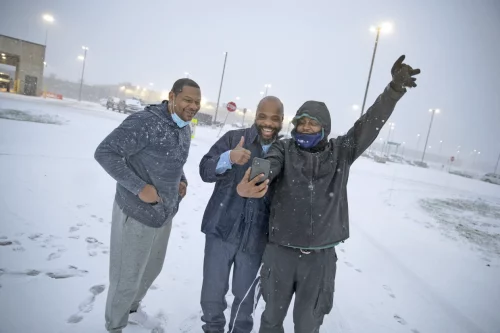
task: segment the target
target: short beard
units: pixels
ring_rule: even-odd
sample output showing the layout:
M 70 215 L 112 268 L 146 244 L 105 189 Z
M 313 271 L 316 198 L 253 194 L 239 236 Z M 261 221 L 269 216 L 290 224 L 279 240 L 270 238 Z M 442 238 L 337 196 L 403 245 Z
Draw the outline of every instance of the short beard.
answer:
M 269 139 L 264 139 L 262 135 L 262 132 L 264 127 L 256 125 L 259 133 L 259 140 L 262 145 L 268 145 L 272 143 L 276 140 L 278 136 L 280 131 L 281 131 L 282 127 L 277 128 L 273 128 L 274 132 L 273 136 Z

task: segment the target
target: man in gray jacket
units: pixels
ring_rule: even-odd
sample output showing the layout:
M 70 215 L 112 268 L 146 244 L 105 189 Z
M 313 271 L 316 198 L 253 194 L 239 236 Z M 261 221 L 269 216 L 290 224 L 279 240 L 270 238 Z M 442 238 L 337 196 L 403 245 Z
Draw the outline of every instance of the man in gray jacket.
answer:
M 95 158 L 100 164 L 117 182 L 117 186 L 112 218 L 110 253 L 110 279 L 105 316 L 107 330 L 114 333 L 121 333 L 128 321 L 153 329 L 158 325 L 157 320 L 148 316 L 139 304 L 162 269 L 173 219 L 178 209 L 180 201 L 186 195 L 187 183 L 183 168 L 188 156 L 191 137 L 190 122 L 200 109 L 201 91 L 197 83 L 189 79 L 181 79 L 175 82 L 169 94 L 169 100 L 157 105 L 151 105 L 125 119 L 122 124 L 104 139 L 95 152 Z
M 350 168 L 357 158 L 372 144 L 391 115 L 398 101 L 406 92 L 406 87 L 416 87 L 414 75 L 421 72 L 403 63 L 404 55 L 395 62 L 391 72 L 392 80 L 375 102 L 346 135 L 328 140 L 331 128 L 331 120 L 329 111 L 323 102 L 307 101 L 299 108 L 293 121 L 292 139 L 276 141 L 271 147 L 266 157 L 271 163 L 270 179 L 257 187 L 248 180 L 249 170 L 238 186 L 238 194 L 245 197 L 261 197 L 271 183 L 272 197 L 269 224 L 269 242 L 264 253 L 261 271 L 261 288 L 266 307 L 261 320 L 260 333 L 283 333 L 283 323 L 293 296 L 295 295 L 294 311 L 293 316 L 296 333 L 318 333 L 324 317 L 332 310 L 337 260 L 335 246 L 349 237 L 349 223 L 347 193 L 347 186 Z

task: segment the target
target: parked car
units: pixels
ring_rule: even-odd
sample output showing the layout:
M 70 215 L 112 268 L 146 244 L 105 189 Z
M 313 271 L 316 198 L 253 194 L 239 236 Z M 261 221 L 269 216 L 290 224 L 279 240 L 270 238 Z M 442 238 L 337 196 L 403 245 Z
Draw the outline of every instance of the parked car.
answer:
M 11 80 L 10 75 L 9 75 L 5 73 L 1 73 L 0 71 L 0 88 L 4 88 L 8 91 L 6 92 L 10 92 Z
M 490 173 L 489 173 L 485 175 L 481 178 L 482 181 L 495 184 L 500 185 L 500 174 Z
M 106 107 L 107 103 L 107 99 L 106 98 L 103 98 L 99 99 L 99 104 L 102 106 Z
M 450 170 L 449 173 L 455 175 L 456 175 L 467 178 L 471 179 L 474 178 L 473 175 L 464 171 L 458 170 Z
M 120 99 L 116 97 L 110 97 L 107 99 L 106 106 L 107 110 L 112 109 L 113 111 L 118 110 L 119 110 L 118 105 L 120 101 Z
M 413 164 L 416 166 L 424 168 L 429 168 L 428 164 L 426 162 L 418 161 L 413 161 Z
M 127 113 L 131 114 L 144 109 L 144 106 L 142 106 L 140 101 L 136 99 L 124 99 L 126 100 L 121 100 L 118 104 L 118 108 L 119 112 Z

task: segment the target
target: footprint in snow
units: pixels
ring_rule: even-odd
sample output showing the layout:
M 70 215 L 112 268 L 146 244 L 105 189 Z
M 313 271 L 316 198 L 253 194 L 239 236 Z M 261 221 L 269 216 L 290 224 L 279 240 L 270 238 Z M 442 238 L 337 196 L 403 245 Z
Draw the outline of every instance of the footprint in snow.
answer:
M 0 240 L 5 240 L 9 238 L 6 236 L 0 236 Z
M 345 253 L 345 249 L 340 249 L 341 252 Z
M 189 333 L 193 331 L 194 327 L 198 324 L 197 320 L 201 317 L 201 312 L 197 313 L 192 314 L 182 322 L 181 323 L 179 327 L 179 332 L 184 333 Z
M 77 315 L 73 315 L 69 317 L 67 321 L 69 323 L 74 324 L 78 323 L 83 320 L 83 316 Z
M 61 254 L 57 252 L 53 253 L 52 253 L 48 256 L 47 260 L 50 261 L 61 257 Z
M 71 227 L 70 227 L 69 231 L 70 233 L 75 232 L 79 230 L 79 227 L 73 226 Z
M 32 240 L 36 240 L 42 236 L 44 235 L 41 233 L 33 233 L 35 234 L 31 234 L 31 235 L 27 237 Z
M 189 239 L 189 234 L 187 232 L 183 231 L 181 233 L 181 238 L 184 239 Z
M 79 270 L 77 267 L 69 265 L 67 270 L 59 270 L 51 272 L 47 272 L 46 275 L 54 279 L 61 279 L 73 277 L 81 277 L 87 274 L 89 272 L 85 270 Z
M 412 329 L 411 332 L 414 333 L 421 333 L 416 329 Z
M 393 298 L 396 298 L 392 290 L 389 286 L 385 285 L 383 285 L 383 288 L 387 291 L 389 296 Z
M 149 289 L 152 290 L 156 290 L 160 287 L 158 285 L 154 284 L 152 285 L 151 285 Z
M 398 322 L 403 325 L 406 325 L 407 323 L 403 318 L 396 314 L 394 315 L 394 319 Z
M 76 224 L 79 228 L 80 227 L 86 225 L 82 222 L 80 222 Z
M 71 235 L 73 236 L 68 236 L 68 238 L 77 239 L 81 238 L 80 237 L 79 235 Z
M 80 204 L 76 206 L 78 209 L 82 209 L 86 207 L 88 205 L 84 204 L 86 205 Z
M 0 246 L 8 246 L 13 244 L 13 242 L 9 241 L 0 241 Z
M 345 261 L 344 262 L 347 266 L 352 268 L 356 270 L 354 271 L 360 272 L 358 273 L 362 273 L 362 270 L 357 268 L 353 268 L 355 267 L 349 262 Z
M 85 239 L 88 244 L 87 246 L 88 254 L 89 256 L 93 257 L 97 255 L 99 249 L 106 251 L 109 249 L 102 244 L 104 243 L 99 242 L 96 238 L 92 237 L 88 237 Z

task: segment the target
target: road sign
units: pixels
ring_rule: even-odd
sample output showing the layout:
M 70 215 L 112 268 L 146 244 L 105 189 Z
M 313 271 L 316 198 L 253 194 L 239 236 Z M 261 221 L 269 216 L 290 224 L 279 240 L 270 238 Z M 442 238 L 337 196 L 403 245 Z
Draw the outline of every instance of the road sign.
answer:
M 233 112 L 236 111 L 237 107 L 235 103 L 233 102 L 229 102 L 226 107 L 229 112 Z
M 454 162 L 455 158 L 454 156 L 451 156 L 450 161 L 453 162 Z

